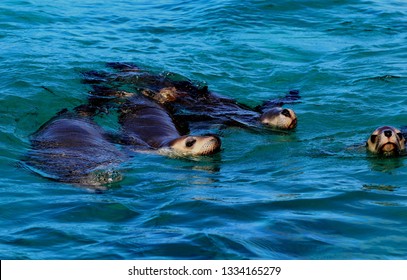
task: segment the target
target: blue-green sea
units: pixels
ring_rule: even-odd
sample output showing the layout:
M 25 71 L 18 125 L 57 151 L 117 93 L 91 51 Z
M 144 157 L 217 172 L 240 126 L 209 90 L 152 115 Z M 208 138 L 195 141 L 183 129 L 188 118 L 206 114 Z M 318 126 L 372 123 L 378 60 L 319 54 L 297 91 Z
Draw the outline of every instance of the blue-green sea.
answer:
M 378 158 L 367 154 L 363 145 L 373 130 L 382 125 L 407 126 L 407 2 L 403 0 L 278 0 L 274 1 L 246 0 L 147 1 L 143 0 L 1 0 L 0 9 L 0 259 L 343 259 L 407 259 L 407 158 Z M 86 102 L 91 86 L 81 83 L 81 72 L 106 69 L 106 63 L 126 61 L 153 72 L 172 72 L 208 85 L 210 90 L 251 106 L 283 96 L 292 89 L 300 91 L 301 101 L 288 106 L 297 112 L 298 126 L 295 131 L 287 133 L 252 132 L 239 128 L 213 129 L 221 136 L 223 148 L 219 155 L 198 159 L 171 158 L 156 154 L 137 153 L 120 167 L 125 179 L 102 192 L 50 180 L 29 171 L 21 165 L 21 160 L 30 148 L 30 135 L 63 108 L 71 109 Z M 107 131 L 117 131 L 118 125 L 113 118 L 101 116 L 98 121 Z

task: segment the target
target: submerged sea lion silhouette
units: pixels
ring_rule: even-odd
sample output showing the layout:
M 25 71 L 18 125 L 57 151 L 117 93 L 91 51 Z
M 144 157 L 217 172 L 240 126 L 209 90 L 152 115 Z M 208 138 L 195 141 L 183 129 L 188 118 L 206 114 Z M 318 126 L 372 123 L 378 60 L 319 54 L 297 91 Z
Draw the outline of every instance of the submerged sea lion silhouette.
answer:
M 295 112 L 291 109 L 281 108 L 285 104 L 295 103 L 300 97 L 298 91 L 291 91 L 283 98 L 266 102 L 259 106 L 251 108 L 232 99 L 219 96 L 208 90 L 208 86 L 201 86 L 174 74 L 153 74 L 142 70 L 130 63 L 108 63 L 107 65 L 117 71 L 113 72 L 90 71 L 84 73 L 83 83 L 92 84 L 93 88 L 92 94 L 103 98 L 114 95 L 119 96 L 125 96 L 134 93 L 140 93 L 163 105 L 178 123 L 186 123 L 190 125 L 199 125 L 207 127 L 213 124 L 217 125 L 236 126 L 246 128 L 268 127 L 287 130 L 295 128 L 297 124 L 297 118 Z
M 118 148 L 107 139 L 103 130 L 97 125 L 92 120 L 89 116 L 78 110 L 70 112 L 66 109 L 40 127 L 31 137 L 31 149 L 28 153 L 23 161 L 27 167 L 36 173 L 53 180 L 87 186 L 98 186 L 116 182 L 121 180 L 122 176 L 116 169 L 120 163 L 124 161 L 126 157 Z

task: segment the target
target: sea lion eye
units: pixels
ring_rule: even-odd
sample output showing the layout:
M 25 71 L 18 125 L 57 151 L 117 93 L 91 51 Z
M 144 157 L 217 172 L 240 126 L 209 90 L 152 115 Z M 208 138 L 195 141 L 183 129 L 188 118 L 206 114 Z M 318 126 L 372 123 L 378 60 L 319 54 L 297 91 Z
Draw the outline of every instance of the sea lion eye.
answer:
M 284 109 L 283 109 L 281 113 L 283 115 L 287 117 L 291 117 L 291 115 L 289 111 L 290 110 Z
M 186 144 L 185 142 L 186 147 L 191 147 L 195 144 L 196 140 L 197 139 L 192 138 L 188 138 L 187 140 L 186 138 Z
M 377 138 L 377 135 L 371 135 L 370 139 L 372 143 L 376 143 L 375 142 Z
M 397 135 L 401 141 L 403 138 L 404 138 L 402 133 L 397 133 Z

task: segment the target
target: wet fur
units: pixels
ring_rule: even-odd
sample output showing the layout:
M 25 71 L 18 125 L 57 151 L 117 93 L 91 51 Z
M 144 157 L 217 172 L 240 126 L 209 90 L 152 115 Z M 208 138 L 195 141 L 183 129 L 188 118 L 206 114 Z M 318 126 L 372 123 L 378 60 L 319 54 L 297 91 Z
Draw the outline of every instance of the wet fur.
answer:
M 373 132 L 369 138 L 366 143 L 367 150 L 372 153 L 384 156 L 397 156 L 405 153 L 405 149 L 406 141 L 405 137 L 402 132 L 398 129 L 394 127 L 388 126 L 383 126 L 378 128 Z
M 38 129 L 31 137 L 32 146 L 25 159 L 24 162 L 29 168 L 43 176 L 59 181 L 64 182 L 88 186 L 97 186 L 110 183 L 121 180 L 121 174 L 114 169 L 126 158 L 112 143 L 110 143 L 101 128 L 94 123 L 89 117 L 81 115 L 75 112 L 70 113 L 65 111 L 50 120 Z
M 128 139 L 132 139 L 136 143 L 145 143 L 153 149 L 169 148 L 175 150 L 181 154 L 188 155 L 207 155 L 219 152 L 221 143 L 220 139 L 216 135 L 198 136 L 192 136 L 188 135 L 182 136 L 167 111 L 158 104 L 142 96 L 134 96 L 127 99 L 125 103 L 121 105 L 119 120 L 122 128 L 122 132 Z

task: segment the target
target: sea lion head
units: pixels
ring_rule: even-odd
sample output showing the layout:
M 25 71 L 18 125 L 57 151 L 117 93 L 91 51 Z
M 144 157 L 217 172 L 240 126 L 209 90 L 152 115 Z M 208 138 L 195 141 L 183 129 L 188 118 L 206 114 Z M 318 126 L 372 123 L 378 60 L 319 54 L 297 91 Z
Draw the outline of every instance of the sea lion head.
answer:
M 215 135 L 195 136 L 188 135 L 190 136 L 182 136 L 173 140 L 169 143 L 169 147 L 174 151 L 183 155 L 192 156 L 200 156 L 211 155 L 216 153 L 220 151 L 221 145 L 221 141 L 219 137 Z
M 401 154 L 405 149 L 406 140 L 400 130 L 396 128 L 389 126 L 384 126 L 378 128 L 374 131 L 366 142 L 366 146 L 369 151 L 373 153 L 385 156 L 396 156 Z
M 154 100 L 160 104 L 164 104 L 175 101 L 179 98 L 180 94 L 178 90 L 174 87 L 165 87 L 157 91 L 146 89 L 142 90 L 141 92 L 143 95 L 148 97 Z
M 292 109 L 288 109 L 279 107 L 276 107 L 263 113 L 260 118 L 261 123 L 262 123 L 271 127 L 281 129 L 287 129 L 285 130 L 293 129 L 296 127 L 297 123 L 297 117 L 295 113 Z

